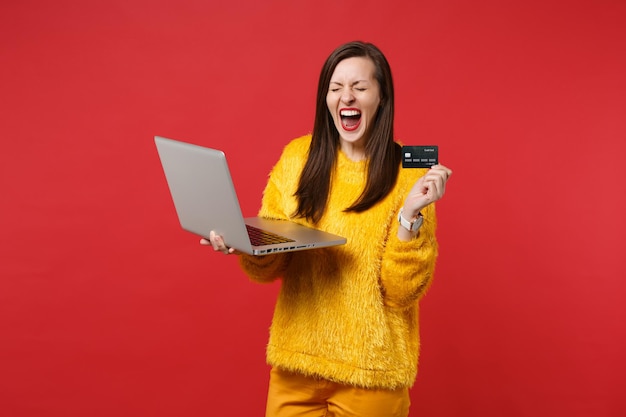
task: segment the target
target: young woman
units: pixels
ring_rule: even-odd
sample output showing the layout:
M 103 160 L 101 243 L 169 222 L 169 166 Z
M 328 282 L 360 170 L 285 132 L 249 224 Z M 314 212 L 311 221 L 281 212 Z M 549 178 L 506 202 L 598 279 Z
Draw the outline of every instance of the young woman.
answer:
M 289 142 L 272 171 L 264 194 L 259 216 L 290 220 L 346 237 L 347 244 L 336 247 L 261 256 L 240 255 L 240 265 L 253 281 L 264 282 L 283 279 L 272 323 L 266 358 L 272 367 L 266 415 L 271 417 L 294 416 L 407 416 L 410 402 L 408 390 L 416 378 L 419 349 L 418 303 L 431 283 L 438 251 L 435 235 L 436 219 L 433 203 L 444 195 L 446 183 L 452 172 L 441 164 L 428 169 L 401 169 L 401 145 L 394 141 L 394 89 L 389 64 L 379 49 L 369 43 L 351 42 L 338 47 L 326 60 L 319 79 L 314 132 Z M 240 254 L 225 246 L 222 237 L 213 233 L 202 243 L 226 254 Z

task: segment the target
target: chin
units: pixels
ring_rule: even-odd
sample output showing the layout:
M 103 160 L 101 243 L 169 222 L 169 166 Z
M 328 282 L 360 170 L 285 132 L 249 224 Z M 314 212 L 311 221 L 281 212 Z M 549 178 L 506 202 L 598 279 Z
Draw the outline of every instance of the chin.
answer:
M 345 140 L 352 143 L 356 143 L 360 141 L 364 141 L 365 135 L 366 137 L 364 130 L 359 129 L 355 131 L 346 131 L 342 130 L 340 136 Z

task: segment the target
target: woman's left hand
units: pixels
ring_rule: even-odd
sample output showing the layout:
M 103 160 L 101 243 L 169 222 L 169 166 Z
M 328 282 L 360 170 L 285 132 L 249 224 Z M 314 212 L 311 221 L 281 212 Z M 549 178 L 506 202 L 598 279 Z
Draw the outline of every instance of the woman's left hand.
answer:
M 406 218 L 417 217 L 419 213 L 423 208 L 436 201 L 442 198 L 445 193 L 446 184 L 452 173 L 451 169 L 439 164 L 431 167 L 427 173 L 416 182 L 410 191 L 404 203 L 404 211 Z
M 232 254 L 239 255 L 242 253 L 235 249 L 227 247 L 221 235 L 219 235 L 212 230 L 209 235 L 209 239 L 204 238 L 200 239 L 200 244 L 204 246 L 213 246 L 214 251 L 218 251 L 223 253 L 227 255 Z

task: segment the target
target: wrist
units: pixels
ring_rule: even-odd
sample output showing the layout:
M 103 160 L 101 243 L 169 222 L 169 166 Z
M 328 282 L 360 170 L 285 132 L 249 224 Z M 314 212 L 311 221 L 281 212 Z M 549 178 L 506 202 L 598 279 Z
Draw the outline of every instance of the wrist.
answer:
M 398 217 L 398 221 L 403 228 L 411 232 L 415 232 L 419 231 L 419 230 L 422 225 L 423 221 L 423 217 L 420 211 L 415 214 L 409 217 L 405 211 L 403 206 L 399 212 Z

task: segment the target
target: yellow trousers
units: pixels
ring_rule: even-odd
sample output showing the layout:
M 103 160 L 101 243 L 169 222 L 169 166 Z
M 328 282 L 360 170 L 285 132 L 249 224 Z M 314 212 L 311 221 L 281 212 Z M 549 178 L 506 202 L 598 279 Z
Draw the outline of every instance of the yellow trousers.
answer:
M 407 417 L 409 412 L 410 398 L 407 388 L 395 390 L 364 389 L 340 384 L 317 378 L 307 377 L 300 374 L 292 373 L 273 368 L 271 371 L 266 412 L 266 417 Z

